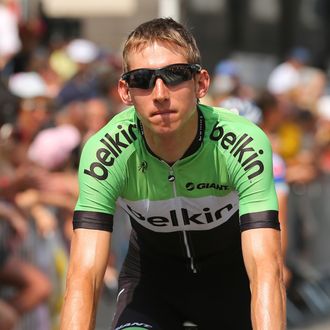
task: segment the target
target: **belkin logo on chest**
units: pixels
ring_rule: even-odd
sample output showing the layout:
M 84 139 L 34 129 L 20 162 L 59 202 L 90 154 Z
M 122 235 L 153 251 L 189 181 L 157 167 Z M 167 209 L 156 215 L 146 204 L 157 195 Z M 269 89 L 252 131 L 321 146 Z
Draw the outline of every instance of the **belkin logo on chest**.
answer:
M 232 132 L 225 132 L 223 127 L 218 125 L 218 121 L 214 126 L 212 131 L 210 135 L 210 139 L 215 141 L 219 141 L 222 148 L 228 150 L 239 163 L 243 168 L 245 172 L 250 171 L 251 173 L 247 176 L 250 180 L 259 175 L 264 171 L 264 165 L 262 161 L 257 158 L 265 152 L 261 150 L 256 151 L 250 144 L 254 140 L 252 137 L 245 133 L 238 138 L 236 134 Z

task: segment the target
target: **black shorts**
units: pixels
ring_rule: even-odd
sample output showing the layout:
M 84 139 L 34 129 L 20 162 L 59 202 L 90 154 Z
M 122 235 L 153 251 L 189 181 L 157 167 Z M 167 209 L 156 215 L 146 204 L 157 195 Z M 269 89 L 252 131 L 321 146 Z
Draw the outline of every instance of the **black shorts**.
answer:
M 197 325 L 199 330 L 219 329 L 234 330 L 251 330 L 250 309 L 251 298 L 248 279 L 241 254 L 235 257 L 227 264 L 197 273 L 182 272 L 176 273 L 174 269 L 165 270 L 155 264 L 153 273 L 144 274 L 137 278 L 131 277 L 126 274 L 119 278 L 119 291 L 116 311 L 111 329 L 142 329 L 165 330 L 184 330 L 183 323 L 189 321 Z M 161 268 L 163 272 L 159 272 Z

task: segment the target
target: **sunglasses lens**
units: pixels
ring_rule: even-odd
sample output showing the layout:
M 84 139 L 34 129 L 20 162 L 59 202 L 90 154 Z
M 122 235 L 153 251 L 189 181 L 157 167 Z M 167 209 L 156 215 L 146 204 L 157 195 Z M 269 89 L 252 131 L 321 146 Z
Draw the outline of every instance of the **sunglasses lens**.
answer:
M 130 88 L 135 88 L 148 89 L 150 84 L 150 80 L 152 79 L 153 74 L 153 70 L 144 69 L 140 69 L 133 72 L 128 75 L 127 80 L 126 80 Z
M 168 85 L 174 86 L 186 81 L 190 80 L 192 77 L 192 71 L 190 66 L 184 65 L 173 65 L 163 69 L 163 73 L 160 76 L 165 82 Z

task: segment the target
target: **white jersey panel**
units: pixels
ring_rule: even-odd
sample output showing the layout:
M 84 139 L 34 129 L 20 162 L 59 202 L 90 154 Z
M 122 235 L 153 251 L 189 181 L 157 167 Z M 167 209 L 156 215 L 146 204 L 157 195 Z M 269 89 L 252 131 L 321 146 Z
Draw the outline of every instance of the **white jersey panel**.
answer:
M 237 212 L 239 207 L 237 193 L 232 192 L 226 196 L 219 197 L 215 196 L 210 196 L 198 198 L 191 198 L 179 197 L 166 200 L 154 201 L 147 200 L 131 201 L 120 198 L 118 203 L 125 211 L 129 215 L 138 223 L 147 229 L 157 232 L 167 233 L 166 232 L 208 230 L 221 225 L 227 221 Z

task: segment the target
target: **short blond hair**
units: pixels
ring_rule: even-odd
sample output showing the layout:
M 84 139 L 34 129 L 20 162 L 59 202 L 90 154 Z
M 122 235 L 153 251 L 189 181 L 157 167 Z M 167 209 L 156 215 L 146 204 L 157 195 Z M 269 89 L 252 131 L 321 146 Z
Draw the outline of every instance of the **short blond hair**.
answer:
M 133 51 L 138 51 L 148 45 L 158 42 L 166 43 L 174 45 L 186 55 L 188 63 L 193 63 L 200 64 L 201 60 L 200 52 L 197 46 L 196 40 L 190 31 L 182 25 L 171 18 L 157 18 L 143 23 L 130 33 L 123 47 L 123 68 L 124 72 L 129 71 L 129 54 Z

